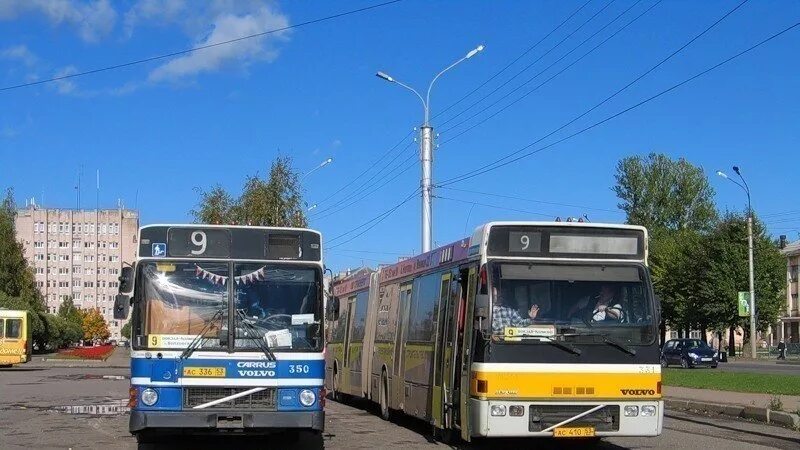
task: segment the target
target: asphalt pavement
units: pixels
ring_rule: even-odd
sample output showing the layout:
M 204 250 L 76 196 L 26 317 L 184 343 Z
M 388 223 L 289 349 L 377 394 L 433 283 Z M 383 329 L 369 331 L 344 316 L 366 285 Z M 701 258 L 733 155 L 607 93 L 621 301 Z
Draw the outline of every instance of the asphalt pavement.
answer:
M 719 363 L 717 370 L 731 372 L 763 373 L 768 374 L 795 375 L 800 376 L 800 364 L 782 364 L 773 358 L 768 360 L 732 360 L 726 363 Z
M 240 439 L 230 436 L 214 439 L 167 441 L 160 445 L 139 447 L 127 430 L 128 419 L 125 402 L 128 385 L 128 370 L 111 363 L 108 367 L 50 367 L 40 363 L 0 370 L 0 449 L 79 449 L 214 448 L 242 448 L 249 449 L 286 448 L 288 444 L 276 438 Z M 763 424 L 718 417 L 707 417 L 678 412 L 668 412 L 663 435 L 655 438 L 615 438 L 602 440 L 598 448 L 619 449 L 669 448 L 674 449 L 758 449 L 769 448 L 800 449 L 800 434 L 790 430 Z M 389 448 L 452 448 L 431 439 L 429 425 L 407 418 L 400 418 L 393 422 L 383 422 L 368 404 L 356 402 L 352 404 L 328 402 L 326 431 L 321 440 L 306 439 L 291 448 L 360 449 Z M 502 440 L 460 445 L 453 448 L 487 448 L 530 447 L 530 440 Z M 548 441 L 537 441 L 538 448 L 586 447 L 572 441 Z

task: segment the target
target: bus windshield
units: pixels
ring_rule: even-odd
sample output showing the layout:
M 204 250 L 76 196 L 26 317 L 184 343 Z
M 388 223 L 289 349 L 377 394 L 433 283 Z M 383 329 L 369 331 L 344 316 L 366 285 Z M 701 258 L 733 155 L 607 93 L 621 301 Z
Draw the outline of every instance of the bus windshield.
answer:
M 214 349 L 222 349 L 220 335 L 227 333 L 228 301 L 228 290 L 226 283 L 228 276 L 228 264 L 223 262 L 216 263 L 168 262 L 149 262 L 141 264 L 142 302 L 138 302 L 139 310 L 137 314 L 136 334 L 147 339 L 145 345 L 149 348 L 186 349 L 199 334 L 203 333 L 199 348 Z
M 318 273 L 316 269 L 302 266 L 249 264 L 234 264 L 234 271 L 237 281 L 235 306 L 239 315 L 240 322 L 237 326 L 236 341 L 236 349 L 257 349 L 258 343 L 253 339 L 265 339 L 270 348 L 282 349 L 310 350 L 317 349 L 321 344 L 320 311 Z
M 631 344 L 650 344 L 656 335 L 656 324 L 652 299 L 646 282 L 647 278 L 643 267 L 636 265 L 615 266 L 519 263 L 491 263 L 492 336 L 494 341 L 536 342 L 558 335 L 578 339 L 582 336 L 598 336 Z
M 228 350 L 230 345 L 236 351 L 262 351 L 264 345 L 281 351 L 296 350 L 318 350 L 322 345 L 320 337 L 321 295 L 318 280 L 322 277 L 318 270 L 307 266 L 273 265 L 263 263 L 193 262 L 159 262 L 142 262 L 140 275 L 143 301 L 137 303 L 134 331 L 138 338 L 138 347 L 186 350 L 194 341 L 198 349 L 211 350 Z M 230 329 L 235 329 L 232 343 L 228 338 Z M 235 300 L 232 309 L 228 302 L 231 294 Z

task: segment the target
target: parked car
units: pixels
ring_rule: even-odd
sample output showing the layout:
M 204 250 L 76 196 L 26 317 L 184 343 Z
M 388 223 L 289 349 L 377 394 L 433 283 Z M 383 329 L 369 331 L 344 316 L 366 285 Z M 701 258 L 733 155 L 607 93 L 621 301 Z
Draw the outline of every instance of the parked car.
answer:
M 719 357 L 718 353 L 706 343 L 698 339 L 673 339 L 665 343 L 662 349 L 661 358 L 661 367 L 667 367 L 672 364 L 679 365 L 683 368 L 689 368 L 705 366 L 716 368 L 719 361 Z

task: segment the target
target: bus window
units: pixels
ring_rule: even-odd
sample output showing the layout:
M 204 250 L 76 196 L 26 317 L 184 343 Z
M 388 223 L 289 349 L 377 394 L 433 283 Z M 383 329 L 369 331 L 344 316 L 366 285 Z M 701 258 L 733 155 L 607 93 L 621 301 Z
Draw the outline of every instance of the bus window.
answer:
M 416 280 L 413 292 L 412 308 L 409 323 L 409 330 L 408 341 L 432 341 L 436 325 L 437 319 L 436 315 L 439 295 L 441 274 L 437 273 L 425 276 Z
M 348 316 L 347 311 L 340 311 L 339 318 L 337 319 L 331 341 L 333 343 L 340 343 L 344 342 L 344 339 Z M 342 306 L 347 305 L 347 302 L 342 302 Z
M 353 325 L 353 332 L 351 342 L 360 342 L 364 339 L 365 332 L 367 309 L 369 291 L 364 291 L 357 294 L 355 302 L 356 302 L 355 307 Z
M 21 337 L 22 319 L 6 319 L 6 326 L 5 337 L 9 339 L 18 339 Z
M 0 320 L 0 339 L 4 338 L 5 336 L 5 320 L 1 319 Z

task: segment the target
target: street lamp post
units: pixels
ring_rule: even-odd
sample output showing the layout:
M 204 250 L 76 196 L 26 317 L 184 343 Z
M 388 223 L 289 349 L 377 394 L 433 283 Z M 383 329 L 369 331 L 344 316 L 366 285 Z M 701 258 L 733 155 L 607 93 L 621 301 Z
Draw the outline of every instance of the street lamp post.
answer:
M 484 45 L 480 45 L 441 71 L 430 82 L 425 99 L 417 91 L 408 85 L 397 80 L 385 73 L 380 71 L 376 73 L 378 77 L 386 81 L 397 84 L 415 94 L 422 103 L 424 115 L 424 121 L 420 129 L 420 146 L 421 178 L 420 182 L 422 203 L 421 219 L 422 233 L 422 251 L 427 252 L 431 250 L 432 234 L 432 193 L 433 129 L 430 125 L 430 97 L 433 86 L 439 77 L 460 63 L 476 55 L 484 49 Z
M 754 283 L 754 268 L 753 245 L 753 214 L 750 189 L 742 175 L 738 166 L 733 166 L 732 169 L 738 175 L 742 182 L 742 184 L 730 178 L 722 171 L 717 172 L 718 175 L 734 183 L 744 190 L 747 195 L 748 205 L 747 223 L 748 239 L 749 282 L 750 300 L 750 344 L 752 357 L 756 358 L 757 353 L 756 336 L 756 313 Z

